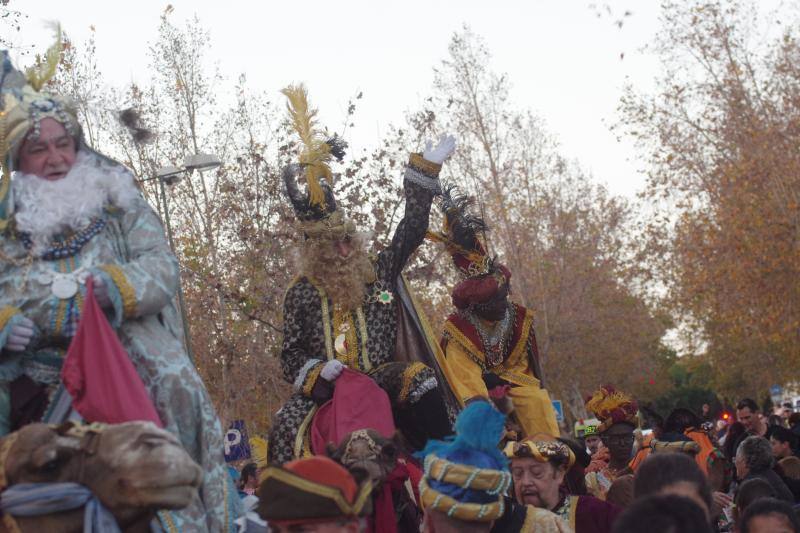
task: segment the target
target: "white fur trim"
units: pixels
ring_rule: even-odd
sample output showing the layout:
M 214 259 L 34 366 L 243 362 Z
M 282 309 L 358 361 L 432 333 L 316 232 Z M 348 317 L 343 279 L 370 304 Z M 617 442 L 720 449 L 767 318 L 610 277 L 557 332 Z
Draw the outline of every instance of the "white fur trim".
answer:
M 308 372 L 318 364 L 322 364 L 322 361 L 319 359 L 309 359 L 303 366 L 298 373 L 293 385 L 295 392 L 301 391 L 304 385 Z
M 436 377 L 430 377 L 422 382 L 416 389 L 409 394 L 409 403 L 411 404 L 416 403 L 420 399 L 422 395 L 436 388 L 438 384 Z

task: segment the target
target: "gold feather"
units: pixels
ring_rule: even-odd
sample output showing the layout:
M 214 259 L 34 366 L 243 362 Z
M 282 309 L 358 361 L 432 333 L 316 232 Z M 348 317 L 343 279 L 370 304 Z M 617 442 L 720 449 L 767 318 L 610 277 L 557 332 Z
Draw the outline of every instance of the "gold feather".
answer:
M 288 99 L 287 105 L 292 125 L 300 137 L 304 147 L 300 155 L 300 164 L 305 167 L 309 194 L 309 201 L 311 205 L 324 206 L 325 200 L 323 191 L 318 180 L 324 176 L 332 185 L 332 174 L 328 164 L 331 158 L 330 147 L 325 141 L 324 136 L 316 130 L 316 120 L 317 110 L 309 107 L 306 88 L 301 84 L 288 86 L 281 91 Z
M 26 77 L 28 82 L 35 91 L 39 92 L 42 88 L 56 73 L 61 57 L 61 53 L 63 49 L 62 33 L 60 24 L 54 24 L 56 40 L 54 44 L 49 47 L 43 58 L 37 55 L 36 61 L 35 65 L 26 69 Z

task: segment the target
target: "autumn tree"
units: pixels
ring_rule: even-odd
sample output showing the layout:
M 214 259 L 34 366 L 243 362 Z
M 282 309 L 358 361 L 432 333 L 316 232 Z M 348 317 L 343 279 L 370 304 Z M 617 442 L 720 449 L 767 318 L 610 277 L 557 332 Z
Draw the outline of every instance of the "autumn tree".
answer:
M 724 395 L 761 395 L 772 384 L 787 384 L 800 369 L 800 195 L 800 159 L 797 148 L 800 138 L 800 52 L 796 25 L 753 16 L 760 12 L 754 2 L 699 1 L 688 4 L 667 1 L 663 6 L 663 27 L 652 49 L 662 60 L 663 72 L 655 94 L 641 94 L 629 88 L 622 102 L 623 128 L 637 141 L 650 174 L 646 197 L 653 215 L 645 226 L 646 246 L 643 253 L 653 280 L 667 287 L 672 311 L 687 333 L 686 352 L 704 358 L 714 370 L 714 384 Z
M 547 384 L 557 398 L 563 399 L 574 417 L 583 416 L 583 397 L 604 382 L 612 382 L 642 397 L 654 397 L 670 384 L 658 378 L 658 361 L 654 358 L 666 323 L 630 288 L 627 233 L 632 215 L 626 202 L 600 187 L 576 164 L 560 156 L 557 143 L 532 111 L 514 109 L 508 97 L 511 85 L 507 77 L 491 71 L 490 55 L 482 40 L 467 28 L 453 36 L 448 49 L 449 55 L 435 70 L 433 91 L 424 108 L 409 118 L 415 131 L 433 134 L 443 131 L 455 132 L 460 146 L 445 171 L 449 178 L 476 196 L 493 231 L 489 234 L 490 248 L 512 269 L 513 298 L 534 310 L 536 331 Z M 444 275 L 450 287 L 455 281 L 448 258 L 438 258 L 439 266 L 447 270 Z

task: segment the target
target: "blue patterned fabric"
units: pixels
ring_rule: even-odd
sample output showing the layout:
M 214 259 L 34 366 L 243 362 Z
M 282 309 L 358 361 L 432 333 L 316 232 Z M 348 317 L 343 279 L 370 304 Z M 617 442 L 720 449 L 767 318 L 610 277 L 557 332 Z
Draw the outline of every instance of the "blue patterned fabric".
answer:
M 99 501 L 88 487 L 75 483 L 65 482 L 63 483 L 27 483 L 13 485 L 5 490 L 0 497 L 0 510 L 12 516 L 32 517 L 50 514 L 74 509 L 85 506 L 84 515 L 84 533 L 118 533 L 120 530 L 114 517 Z

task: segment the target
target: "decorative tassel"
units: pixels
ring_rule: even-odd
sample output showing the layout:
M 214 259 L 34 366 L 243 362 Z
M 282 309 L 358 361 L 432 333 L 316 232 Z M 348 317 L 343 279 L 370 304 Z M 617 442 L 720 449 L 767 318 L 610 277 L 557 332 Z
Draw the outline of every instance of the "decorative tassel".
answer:
M 304 148 L 300 155 L 300 164 L 305 166 L 310 205 L 325 206 L 325 195 L 319 181 L 323 177 L 332 185 L 332 174 L 328 164 L 332 158 L 331 145 L 327 143 L 325 137 L 315 130 L 317 110 L 309 107 L 306 88 L 301 84 L 287 87 L 281 91 L 288 99 L 287 106 L 293 127 L 304 144 Z
M 42 88 L 56 73 L 58 65 L 61 59 L 61 53 L 63 49 L 62 34 L 60 23 L 54 25 L 56 39 L 55 43 L 49 47 L 43 59 L 37 55 L 37 60 L 35 65 L 26 69 L 26 75 L 28 82 L 35 91 L 39 92 Z

